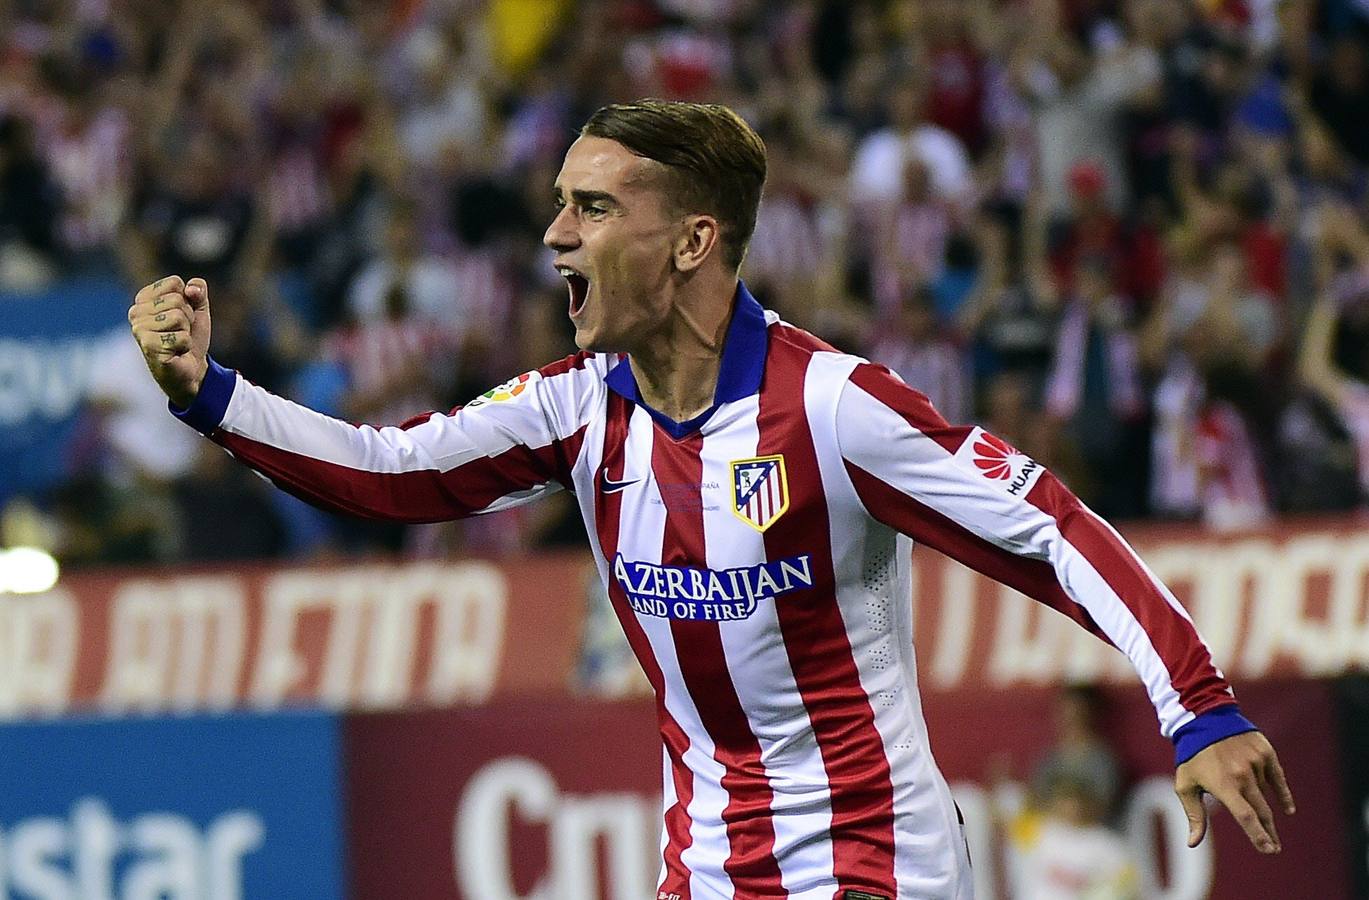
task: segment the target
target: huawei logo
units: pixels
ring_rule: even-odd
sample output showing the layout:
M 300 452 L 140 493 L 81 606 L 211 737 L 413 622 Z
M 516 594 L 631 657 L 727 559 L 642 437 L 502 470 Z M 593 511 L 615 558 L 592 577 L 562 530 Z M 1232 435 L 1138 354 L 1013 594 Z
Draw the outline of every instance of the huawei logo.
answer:
M 1012 470 L 1011 457 L 1021 455 L 1019 451 L 1001 439 L 983 431 L 972 446 L 975 453 L 974 464 L 986 478 L 1006 481 L 1012 478 Z

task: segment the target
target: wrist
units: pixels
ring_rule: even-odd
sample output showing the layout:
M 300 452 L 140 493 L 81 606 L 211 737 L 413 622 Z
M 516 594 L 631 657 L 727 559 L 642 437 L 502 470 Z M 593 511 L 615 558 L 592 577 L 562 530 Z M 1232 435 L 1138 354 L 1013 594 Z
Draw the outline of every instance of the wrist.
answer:
M 174 411 L 185 411 L 191 407 L 198 396 L 203 383 L 203 376 L 188 387 L 182 390 L 168 391 L 168 399 Z
M 173 410 L 184 410 L 192 406 L 202 387 L 210 366 L 210 362 L 207 356 L 200 360 L 198 371 L 191 373 L 188 380 L 184 380 L 170 365 L 164 365 L 159 373 L 154 370 L 158 383 L 167 397 Z
M 1259 729 L 1242 715 L 1238 705 L 1233 702 L 1207 711 L 1198 715 L 1175 732 L 1172 739 L 1175 745 L 1175 756 L 1176 766 L 1182 764 L 1213 743 L 1241 733 Z
M 205 370 L 192 390 L 188 388 L 184 395 L 169 397 L 169 408 L 172 414 L 197 430 L 207 435 L 218 428 L 225 415 L 237 383 L 236 371 L 224 368 L 210 358 L 206 360 Z

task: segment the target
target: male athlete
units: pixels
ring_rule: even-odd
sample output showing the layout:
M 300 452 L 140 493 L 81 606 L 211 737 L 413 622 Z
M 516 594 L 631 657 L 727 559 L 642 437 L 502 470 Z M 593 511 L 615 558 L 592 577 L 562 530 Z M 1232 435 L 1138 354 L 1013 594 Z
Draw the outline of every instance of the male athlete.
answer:
M 272 395 L 210 360 L 209 288 L 202 278 L 167 277 L 139 291 L 128 317 L 150 368 L 178 416 L 285 489 L 321 506 L 365 516 L 425 523 L 504 509 L 558 489 L 574 491 L 601 575 L 634 651 L 654 687 L 663 747 L 664 820 L 658 900 L 733 898 L 970 898 L 969 860 L 951 794 L 931 758 L 915 678 L 910 605 L 912 544 L 919 540 L 1056 608 L 1122 650 L 1140 674 L 1178 759 L 1176 786 L 1197 844 L 1207 831 L 1204 792 L 1225 804 L 1261 853 L 1281 849 L 1264 787 L 1292 814 L 1293 800 L 1271 745 L 1239 712 L 1233 694 L 1183 609 L 1118 536 L 1040 465 L 979 428 L 948 426 L 922 396 L 883 368 L 839 352 L 760 307 L 738 279 L 765 178 L 765 146 L 737 114 L 719 106 L 641 100 L 596 111 L 568 152 L 554 188 L 558 211 L 544 237 L 565 280 L 580 353 L 523 375 L 450 414 L 431 413 L 394 428 L 353 427 Z

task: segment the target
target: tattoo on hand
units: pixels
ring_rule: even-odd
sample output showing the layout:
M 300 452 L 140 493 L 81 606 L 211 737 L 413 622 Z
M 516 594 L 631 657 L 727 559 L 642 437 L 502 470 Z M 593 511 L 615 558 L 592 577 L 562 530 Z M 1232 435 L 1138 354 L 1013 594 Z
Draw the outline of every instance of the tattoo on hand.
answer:
M 154 321 L 158 322 L 162 322 L 166 320 L 166 313 L 159 313 L 154 317 Z
M 176 339 L 174 334 L 165 333 L 160 335 L 161 343 L 163 347 L 170 347 L 174 345 Z

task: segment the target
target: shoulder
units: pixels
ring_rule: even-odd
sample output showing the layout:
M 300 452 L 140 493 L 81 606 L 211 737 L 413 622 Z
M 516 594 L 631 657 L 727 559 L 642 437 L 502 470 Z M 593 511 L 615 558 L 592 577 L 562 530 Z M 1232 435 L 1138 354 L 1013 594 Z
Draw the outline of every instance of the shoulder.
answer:
M 542 378 L 549 379 L 563 377 L 577 381 L 601 381 L 621 358 L 618 354 L 595 353 L 587 351 L 580 351 L 547 364 L 535 370 Z
M 619 355 L 581 351 L 545 365 L 521 377 L 528 377 L 537 382 L 536 388 L 543 404 L 555 410 L 555 414 L 568 422 L 583 423 L 594 417 L 601 408 L 607 389 L 605 378 L 620 359 Z
M 856 426 L 868 415 L 872 406 L 892 407 L 897 410 L 920 407 L 927 399 L 908 388 L 894 372 L 857 355 L 841 351 L 815 335 L 784 322 L 776 317 L 769 327 L 768 353 L 764 390 L 784 400 L 801 401 L 806 406 L 813 421 L 829 421 L 832 426 L 843 431 Z
M 805 371 L 807 378 L 819 378 L 853 384 L 864 392 L 879 398 L 928 401 L 926 396 L 907 385 L 899 375 L 884 365 L 872 362 L 867 358 L 839 350 L 814 334 L 785 322 L 772 312 L 767 311 L 768 333 L 768 370 L 797 368 Z
M 805 330 L 784 321 L 773 311 L 766 310 L 767 333 L 766 352 L 767 376 L 779 370 L 804 373 L 805 378 L 819 376 L 845 378 L 851 369 L 867 361 L 862 358 L 839 350 L 823 339 Z
M 581 352 L 519 374 L 485 392 L 465 405 L 466 410 L 493 404 L 505 405 L 510 408 L 529 404 L 533 406 L 581 406 L 587 397 L 593 397 L 598 389 L 603 388 L 603 377 L 616 358 Z
M 847 357 L 826 341 L 810 332 L 786 322 L 773 310 L 766 309 L 765 314 L 768 354 L 787 360 L 798 357 L 807 359 L 818 353 L 829 353 Z

